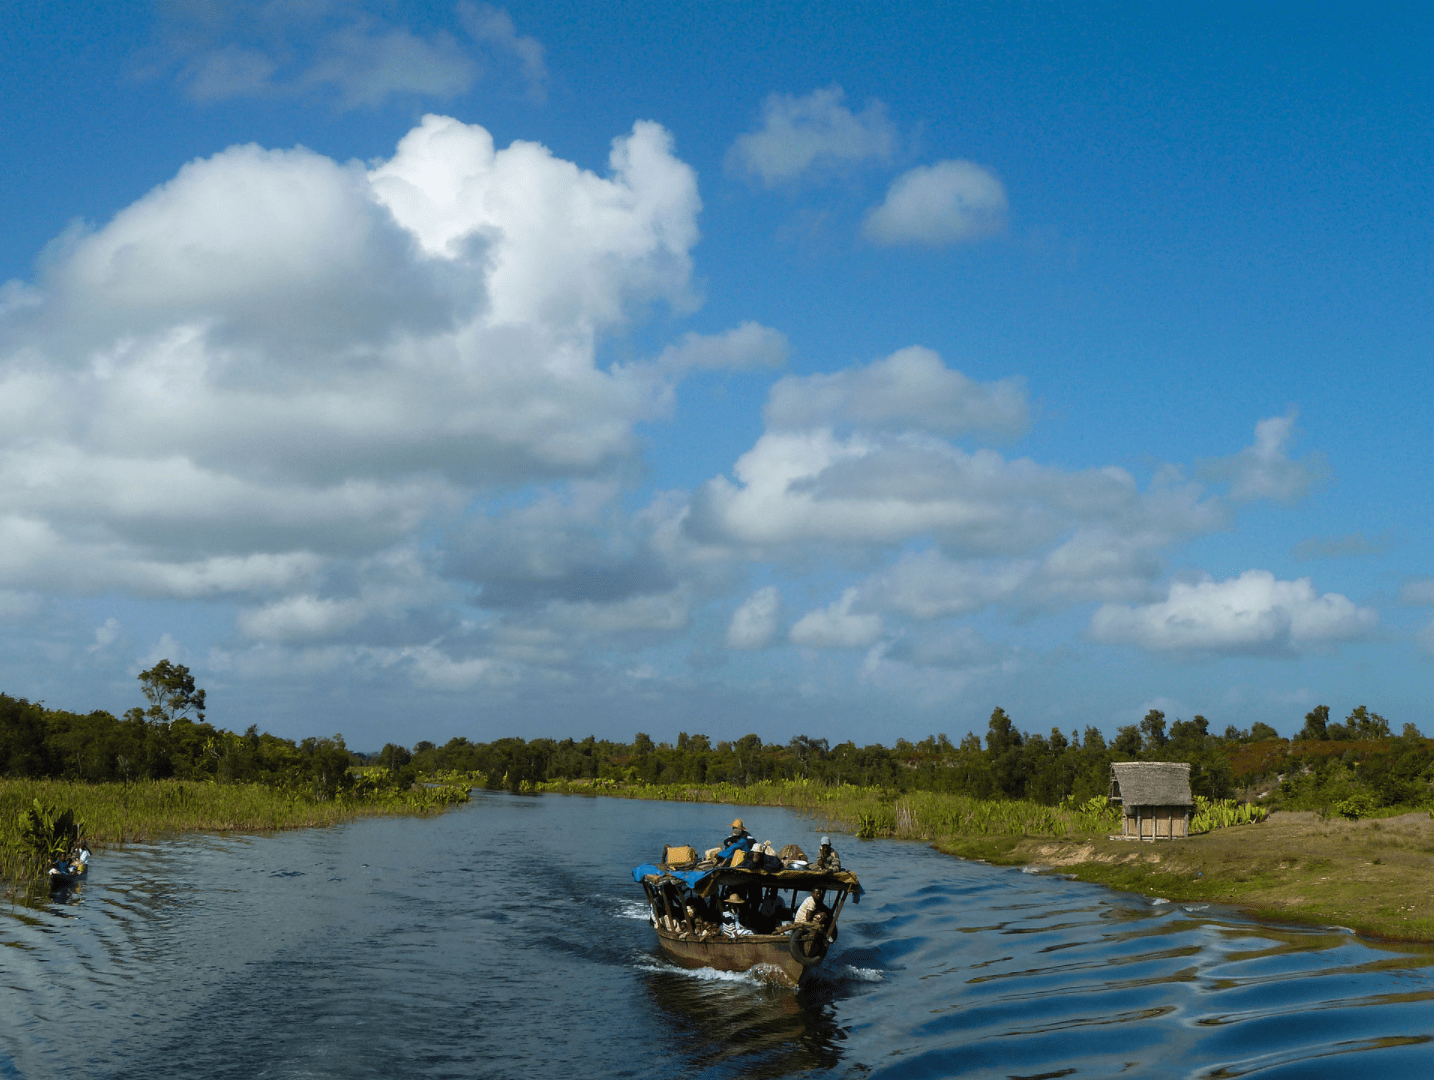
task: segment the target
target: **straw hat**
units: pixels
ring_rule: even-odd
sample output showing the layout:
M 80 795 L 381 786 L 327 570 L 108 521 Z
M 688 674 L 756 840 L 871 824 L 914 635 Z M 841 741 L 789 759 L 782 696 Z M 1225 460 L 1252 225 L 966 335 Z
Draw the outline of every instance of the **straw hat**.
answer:
M 730 904 L 745 904 L 745 899 L 741 893 L 733 893 L 728 896 L 724 902 Z
M 744 828 L 743 821 L 739 818 L 735 818 L 731 824 L 731 827 L 735 829 Z

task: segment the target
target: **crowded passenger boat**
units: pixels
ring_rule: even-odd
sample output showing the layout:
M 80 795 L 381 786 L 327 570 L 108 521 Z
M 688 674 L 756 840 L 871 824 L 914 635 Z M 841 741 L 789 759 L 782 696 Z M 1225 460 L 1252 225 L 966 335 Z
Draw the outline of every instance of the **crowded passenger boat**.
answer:
M 855 874 L 841 868 L 840 858 L 824 835 L 815 858 L 810 859 L 800 847 L 790 844 L 777 851 L 770 841 L 757 843 L 738 818 L 732 822 L 732 832 L 723 843 L 700 854 L 690 846 L 666 846 L 658 863 L 645 863 L 633 869 L 633 879 L 643 887 L 660 947 L 671 960 L 685 967 L 738 971 L 754 970 L 778 982 L 794 986 L 822 961 L 837 936 L 837 921 L 848 897 L 858 904 L 863 890 Z

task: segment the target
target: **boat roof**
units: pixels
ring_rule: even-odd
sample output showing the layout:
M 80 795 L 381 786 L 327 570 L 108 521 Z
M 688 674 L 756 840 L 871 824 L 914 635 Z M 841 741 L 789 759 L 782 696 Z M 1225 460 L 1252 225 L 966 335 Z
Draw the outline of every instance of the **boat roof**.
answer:
M 719 889 L 732 886 L 772 887 L 805 891 L 816 889 L 849 891 L 857 904 L 864 890 L 855 874 L 849 870 L 823 871 L 807 869 L 762 870 L 744 867 L 713 867 L 685 870 L 666 867 L 646 862 L 632 870 L 634 882 L 656 885 L 665 880 L 676 880 L 705 898 Z

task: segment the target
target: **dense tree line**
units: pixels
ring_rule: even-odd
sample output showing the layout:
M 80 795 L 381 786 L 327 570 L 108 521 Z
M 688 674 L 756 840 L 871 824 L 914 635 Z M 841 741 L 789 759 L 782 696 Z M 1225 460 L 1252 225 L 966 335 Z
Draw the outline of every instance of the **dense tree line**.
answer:
M 1216 733 L 1203 715 L 1167 724 L 1163 711 L 1151 709 L 1140 723 L 1119 728 L 1109 743 L 1098 728 L 1044 734 L 1021 731 L 1003 708 L 992 711 L 984 740 L 970 733 L 957 744 L 943 734 L 887 746 L 798 736 L 784 743 L 766 743 L 756 734 L 715 742 L 706 735 L 681 733 L 673 743 L 657 743 L 641 732 L 629 743 L 595 739 L 505 738 L 482 744 L 458 737 L 441 746 L 421 741 L 410 750 L 391 742 L 375 754 L 352 754 L 340 735 L 291 741 L 250 728 L 238 734 L 205 721 L 205 695 L 184 666 L 165 661 L 138 676 L 147 706 L 132 708 L 120 719 L 102 710 L 80 715 L 0 694 L 0 776 L 110 781 L 171 778 L 304 786 L 326 796 L 350 786 L 352 765 L 381 765 L 392 780 L 406 787 L 421 775 L 448 771 L 481 774 L 489 786 L 514 788 L 543 781 L 596 779 L 651 783 L 750 783 L 766 780 L 798 780 L 956 793 L 991 799 L 1026 799 L 1049 805 L 1106 794 L 1111 761 L 1158 760 L 1190 762 L 1193 793 L 1213 798 L 1230 797 L 1238 787 L 1262 780 L 1275 785 L 1274 804 L 1310 809 L 1359 794 L 1372 806 L 1423 803 L 1434 780 L 1434 745 L 1409 724 L 1396 739 L 1387 720 L 1360 705 L 1341 723 L 1330 723 L 1328 706 L 1312 709 L 1295 741 L 1282 740 L 1266 723 Z
M 135 707 L 120 718 L 102 710 L 80 715 L 0 693 L 0 776 L 130 782 L 143 779 L 246 781 L 305 787 L 328 796 L 352 784 L 348 770 L 355 760 L 340 736 L 292 741 L 261 732 L 253 725 L 241 734 L 215 727 L 204 720 L 205 692 L 197 688 L 187 668 L 164 661 L 138 676 L 149 708 Z
M 425 741 L 412 748 L 412 764 L 424 772 L 451 770 L 484 774 L 491 787 L 517 787 L 524 782 L 597 779 L 659 783 L 747 783 L 781 779 L 882 786 L 900 790 L 932 790 L 966 794 L 983 798 L 1025 798 L 1052 806 L 1070 795 L 1081 801 L 1106 792 L 1112 760 L 1174 760 L 1191 762 L 1194 792 L 1211 797 L 1229 797 L 1234 787 L 1228 749 L 1277 735 L 1263 723 L 1245 731 L 1230 727 L 1217 736 L 1203 716 L 1167 725 L 1164 713 L 1152 709 L 1140 724 L 1121 728 L 1111 743 L 1094 726 L 1068 735 L 1055 728 L 1047 735 L 1020 731 L 1006 712 L 998 707 L 991 716 L 984 742 L 972 733 L 956 745 L 943 733 L 914 743 L 900 738 L 894 745 L 841 743 L 800 735 L 785 743 L 766 743 L 756 734 L 714 743 L 707 735 L 681 733 L 674 743 L 657 743 L 641 732 L 630 742 L 507 738 L 484 744 L 457 737 L 441 747 Z

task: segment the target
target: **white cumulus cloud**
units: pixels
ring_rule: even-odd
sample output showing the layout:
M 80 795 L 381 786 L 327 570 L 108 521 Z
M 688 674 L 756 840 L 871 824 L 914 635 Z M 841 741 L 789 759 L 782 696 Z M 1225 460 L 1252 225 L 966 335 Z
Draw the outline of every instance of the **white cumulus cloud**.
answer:
M 912 345 L 866 366 L 806 376 L 789 376 L 774 384 L 764 413 L 768 428 L 776 430 L 804 430 L 840 423 L 875 430 L 921 430 L 950 436 L 976 432 L 1004 436 L 1024 433 L 1029 421 L 1024 381 L 1014 377 L 982 384 L 945 365 L 934 350 Z
M 774 586 L 767 586 L 754 593 L 735 610 L 729 625 L 725 641 L 729 648 L 742 650 L 759 649 L 768 645 L 776 635 L 781 611 L 781 600 L 779 590 Z
M 792 626 L 789 635 L 791 641 L 799 646 L 824 649 L 852 649 L 869 647 L 879 639 L 883 632 L 883 621 L 880 614 L 852 612 L 852 608 L 858 597 L 858 589 L 846 589 L 841 598 L 827 607 L 808 612 Z
M 309 151 L 238 146 L 191 164 L 96 230 L 72 232 L 50 247 L 35 285 L 9 289 L 0 325 L 0 588 L 62 587 L 73 594 L 117 590 L 180 597 L 232 595 L 248 603 L 242 629 L 264 639 L 291 640 L 353 629 L 357 592 L 322 588 L 325 560 L 361 560 L 404 544 L 418 531 L 459 512 L 488 487 L 594 474 L 635 453 L 633 425 L 664 414 L 675 373 L 597 365 L 599 336 L 656 299 L 685 310 L 699 202 L 692 170 L 674 157 L 668 132 L 646 121 L 614 141 L 605 176 L 581 168 L 530 142 L 497 149 L 483 128 L 429 115 L 386 163 L 344 165 Z
M 678 343 L 667 346 L 656 361 L 661 368 L 672 371 L 731 369 L 736 370 L 764 367 L 777 367 L 784 363 L 788 354 L 787 337 L 779 331 L 751 321 L 745 321 L 738 326 L 716 335 L 704 335 L 689 331 Z
M 1207 580 L 1196 584 L 1172 583 L 1167 600 L 1142 606 L 1104 605 L 1093 614 L 1091 625 L 1093 636 L 1104 642 L 1134 644 L 1152 651 L 1247 653 L 1285 652 L 1325 642 L 1366 636 L 1377 623 L 1377 613 L 1337 593 L 1316 594 L 1309 578 L 1281 582 L 1266 570 L 1249 570 L 1237 577 L 1221 581 Z
M 942 246 L 982 239 L 1004 230 L 1008 209 L 1006 192 L 1000 180 L 988 170 L 969 161 L 953 160 L 913 168 L 894 180 L 883 202 L 868 212 L 863 227 L 864 236 L 880 244 Z
M 882 102 L 873 99 L 861 113 L 855 115 L 843 103 L 844 91 L 835 84 L 800 97 L 786 94 L 773 94 L 764 101 L 761 130 L 738 136 L 727 156 L 728 166 L 757 176 L 769 187 L 797 178 L 808 170 L 853 164 L 869 159 L 889 159 L 898 139 Z
M 1265 499 L 1283 503 L 1294 502 L 1307 494 L 1323 473 L 1323 461 L 1318 458 L 1292 460 L 1288 452 L 1297 416 L 1292 412 L 1284 416 L 1263 419 L 1256 424 L 1254 443 L 1232 456 L 1205 463 L 1203 470 L 1210 478 L 1230 483 L 1230 498 L 1242 501 Z

